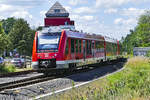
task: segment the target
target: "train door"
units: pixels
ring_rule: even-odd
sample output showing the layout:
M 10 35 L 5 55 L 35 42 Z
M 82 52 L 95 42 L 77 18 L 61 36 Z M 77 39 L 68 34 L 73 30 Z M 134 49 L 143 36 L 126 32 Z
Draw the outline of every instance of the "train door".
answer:
M 85 62 L 86 56 L 86 51 L 85 44 L 85 40 L 83 40 L 83 58 Z

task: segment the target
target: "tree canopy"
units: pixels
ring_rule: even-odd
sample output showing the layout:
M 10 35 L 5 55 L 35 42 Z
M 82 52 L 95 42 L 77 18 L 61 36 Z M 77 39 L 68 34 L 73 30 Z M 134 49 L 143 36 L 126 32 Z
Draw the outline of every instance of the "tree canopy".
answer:
M 0 20 L 0 46 L 1 44 L 0 49 L 0 54 L 1 54 L 5 51 L 10 52 L 8 51 L 13 51 L 15 49 L 22 55 L 27 55 L 31 56 L 32 52 L 33 39 L 34 39 L 35 30 L 32 30 L 29 25 L 25 20 L 21 18 L 17 19 L 13 18 L 8 18 L 5 20 L 4 18 L 1 22 Z
M 10 34 L 9 33 L 11 30 L 13 26 L 16 21 L 16 19 L 12 17 L 9 17 L 11 18 L 7 18 L 5 21 L 4 19 L 0 22 L 2 22 L 2 26 L 6 34 Z
M 31 55 L 32 53 L 32 47 L 34 36 L 35 31 L 30 28 L 28 22 L 23 19 L 18 19 L 13 26 L 12 29 L 9 34 L 9 38 L 11 42 L 12 49 L 17 49 L 18 52 L 23 55 Z
M 134 47 L 150 47 L 150 11 L 146 11 L 144 14 L 139 17 L 138 23 L 134 30 L 130 30 L 130 34 L 127 35 L 125 39 L 123 39 L 123 41 L 122 45 L 123 49 L 129 53 L 132 53 Z
M 7 37 L 5 33 L 3 28 L 2 27 L 2 23 L 0 21 L 0 54 L 2 54 L 5 49 L 7 45 L 8 39 L 7 41 Z

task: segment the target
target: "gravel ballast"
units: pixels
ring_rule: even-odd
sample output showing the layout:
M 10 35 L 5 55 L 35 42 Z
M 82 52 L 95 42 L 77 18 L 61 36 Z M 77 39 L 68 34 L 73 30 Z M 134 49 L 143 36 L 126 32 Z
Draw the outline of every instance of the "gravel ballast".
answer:
M 14 76 L 10 77 L 4 77 L 0 78 L 0 84 L 3 84 L 4 83 L 16 81 L 28 78 L 37 76 L 42 75 L 44 75 L 42 73 L 38 73 L 34 72 L 34 73 L 27 74 Z

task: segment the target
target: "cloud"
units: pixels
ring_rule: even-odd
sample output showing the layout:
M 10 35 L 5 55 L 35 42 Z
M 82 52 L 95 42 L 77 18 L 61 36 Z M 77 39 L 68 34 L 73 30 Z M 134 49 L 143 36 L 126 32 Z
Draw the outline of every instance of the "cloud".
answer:
M 146 9 L 142 9 L 134 8 L 125 8 L 121 11 L 121 15 L 122 15 L 130 17 L 137 17 L 145 12 Z
M 32 19 L 34 17 L 30 14 L 28 13 L 30 12 L 24 11 L 17 11 L 13 13 L 12 13 L 11 17 L 21 18 L 25 18 L 23 19 L 27 18 Z
M 148 2 L 150 2 L 150 0 L 96 0 L 95 4 L 97 8 L 102 7 L 110 8 L 113 7 L 118 7 L 129 3 L 136 4 L 140 4 Z
M 0 3 L 3 4 L 10 5 L 19 6 L 17 5 L 22 6 L 31 7 L 39 5 L 42 5 L 43 3 L 48 2 L 48 0 L 1 0 Z M 46 1 L 44 2 L 42 1 Z
M 12 9 L 12 6 L 3 4 L 0 4 L 1 8 L 0 7 L 0 12 L 2 12 L 7 11 Z
M 94 19 L 94 16 L 85 16 L 81 17 L 81 18 L 87 21 L 90 21 Z
M 43 16 L 41 17 L 45 16 L 45 15 L 47 11 L 43 10 L 41 11 L 40 12 L 40 16 Z
M 114 24 L 121 26 L 122 24 L 122 26 L 131 27 L 136 25 L 137 24 L 137 20 L 134 18 L 125 19 L 121 18 L 118 18 L 114 20 Z
M 81 8 L 74 9 L 74 11 L 72 12 L 79 14 L 84 14 L 82 13 L 86 14 L 84 13 L 88 14 L 87 13 L 89 14 L 94 13 L 97 11 L 93 9 L 88 7 L 79 7 Z
M 6 19 L 5 18 L 4 16 L 0 16 L 0 20 L 2 19 Z
M 95 19 L 94 16 L 90 15 L 86 15 L 82 16 L 78 15 L 74 14 L 76 15 L 70 15 L 70 18 L 73 20 L 83 22 L 89 21 L 93 21 Z
M 89 2 L 86 0 L 69 0 L 69 4 L 73 6 L 75 6 L 81 4 L 85 4 Z
M 123 20 L 124 22 L 123 18 L 117 18 L 116 20 L 115 18 L 114 24 L 122 24 Z
M 70 14 L 72 12 L 72 8 L 69 6 L 64 6 L 64 7 Z
M 14 17 L 19 18 L 27 18 L 31 19 L 34 17 L 30 14 L 29 13 L 25 8 L 24 8 L 20 6 L 15 6 L 4 4 L 0 4 L 1 7 L 0 12 L 2 15 L 3 13 L 3 17 L 0 18 L 4 18 L 4 16 Z
M 132 0 L 96 0 L 96 7 L 109 7 L 107 8 L 113 7 L 120 6 L 124 4 L 128 3 Z
M 117 9 L 111 8 L 110 9 L 104 10 L 104 13 L 108 14 L 117 13 L 119 11 Z
M 0 13 L 11 13 L 15 11 L 21 10 L 25 9 L 20 6 L 15 6 L 4 4 L 0 4 L 1 9 L 0 7 Z

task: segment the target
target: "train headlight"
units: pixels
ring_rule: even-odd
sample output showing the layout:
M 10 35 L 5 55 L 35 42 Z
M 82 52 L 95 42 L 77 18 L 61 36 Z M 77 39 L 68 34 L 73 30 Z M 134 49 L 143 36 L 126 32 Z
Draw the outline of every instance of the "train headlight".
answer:
M 57 56 L 57 54 L 54 54 L 54 56 Z

